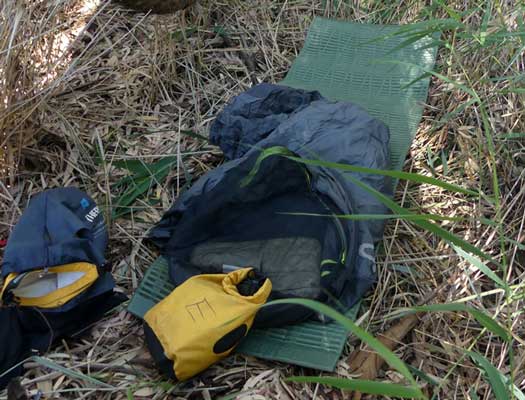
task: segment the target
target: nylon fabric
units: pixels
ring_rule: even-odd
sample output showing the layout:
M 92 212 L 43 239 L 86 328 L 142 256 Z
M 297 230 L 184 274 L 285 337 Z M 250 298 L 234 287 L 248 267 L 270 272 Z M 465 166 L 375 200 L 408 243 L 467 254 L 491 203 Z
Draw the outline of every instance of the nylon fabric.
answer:
M 382 239 L 384 220 L 354 221 L 335 217 L 344 214 L 388 214 L 388 209 L 372 195 L 346 178 L 350 175 L 388 196 L 392 195 L 391 180 L 380 175 L 344 172 L 336 169 L 306 165 L 286 158 L 277 149 L 283 149 L 299 158 L 320 160 L 379 169 L 389 169 L 389 132 L 386 126 L 354 103 L 329 101 L 316 92 L 263 83 L 253 87 L 233 99 L 216 118 L 210 129 L 210 140 L 221 147 L 228 161 L 206 174 L 179 198 L 150 233 L 150 237 L 161 249 L 169 264 L 171 282 L 177 286 L 195 274 L 218 272 L 212 268 L 222 264 L 218 253 L 204 266 L 203 257 L 191 257 L 200 248 L 212 248 L 220 243 L 232 243 L 231 250 L 224 250 L 223 263 L 228 265 L 235 257 L 234 242 L 241 247 L 248 241 L 294 240 L 301 237 L 315 239 L 320 245 L 320 255 L 310 254 L 304 265 L 317 264 L 308 271 L 315 271 L 317 279 L 292 279 L 298 273 L 292 255 L 301 253 L 301 246 L 292 246 L 270 259 L 272 266 L 266 268 L 291 278 L 276 280 L 279 292 L 272 293 L 271 298 L 300 296 L 326 302 L 344 312 L 354 305 L 376 280 L 374 244 Z M 256 327 L 280 326 L 302 321 L 313 313 L 301 306 L 265 307 L 257 316 Z M 272 155 L 259 162 L 262 149 L 272 151 Z M 251 260 L 264 259 L 264 251 L 250 255 Z M 326 258 L 335 262 L 321 264 Z M 251 172 L 257 165 L 257 173 Z
M 93 200 L 85 193 L 73 187 L 47 190 L 33 197 L 10 234 L 1 267 L 1 274 L 5 282 L 1 293 L 0 326 L 12 326 L 12 336 L 0 345 L 9 350 L 0 364 L 0 375 L 28 354 L 45 353 L 55 341 L 80 333 L 127 297 L 114 291 L 115 282 L 107 266 L 104 254 L 107 246 L 108 237 L 102 213 Z M 21 368 L 17 368 L 12 377 L 22 372 Z M 0 388 L 8 382 L 0 380 Z

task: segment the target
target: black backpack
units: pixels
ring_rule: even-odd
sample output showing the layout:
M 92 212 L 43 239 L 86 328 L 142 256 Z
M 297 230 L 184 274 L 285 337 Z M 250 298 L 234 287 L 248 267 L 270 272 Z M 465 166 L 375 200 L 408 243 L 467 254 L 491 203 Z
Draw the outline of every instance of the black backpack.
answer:
M 108 238 L 103 216 L 93 200 L 86 194 L 75 188 L 59 188 L 44 191 L 32 199 L 10 235 L 2 262 L 1 272 L 4 282 L 1 294 L 0 323 L 0 387 L 4 386 L 10 377 L 21 372 L 20 366 L 4 376 L 6 371 L 28 355 L 47 351 L 54 341 L 78 332 L 100 318 L 106 312 L 126 299 L 124 295 L 114 292 L 115 283 L 104 257 Z

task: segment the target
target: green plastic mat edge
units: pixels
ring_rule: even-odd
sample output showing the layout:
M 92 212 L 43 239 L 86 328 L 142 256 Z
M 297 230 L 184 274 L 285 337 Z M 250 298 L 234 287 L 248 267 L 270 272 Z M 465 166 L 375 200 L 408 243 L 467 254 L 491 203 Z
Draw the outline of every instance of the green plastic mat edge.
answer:
M 388 125 L 391 133 L 390 149 L 392 169 L 400 170 L 418 127 L 428 91 L 429 77 L 420 79 L 425 70 L 431 70 L 434 64 L 437 48 L 430 37 L 400 47 L 405 39 L 394 34 L 399 26 L 365 24 L 317 18 L 313 22 L 302 50 L 282 83 L 293 87 L 320 91 L 324 96 L 333 100 L 351 101 L 365 108 L 368 112 Z M 285 362 L 326 371 L 333 371 L 344 347 L 349 332 L 335 323 L 326 324 L 307 322 L 301 324 L 288 327 L 263 330 L 252 330 L 246 339 L 240 344 L 238 351 L 248 355 Z M 173 290 L 173 286 L 169 283 L 166 259 L 159 258 L 151 265 L 128 306 L 129 311 L 142 319 L 145 312 Z M 355 320 L 358 309 L 357 305 L 347 315 Z

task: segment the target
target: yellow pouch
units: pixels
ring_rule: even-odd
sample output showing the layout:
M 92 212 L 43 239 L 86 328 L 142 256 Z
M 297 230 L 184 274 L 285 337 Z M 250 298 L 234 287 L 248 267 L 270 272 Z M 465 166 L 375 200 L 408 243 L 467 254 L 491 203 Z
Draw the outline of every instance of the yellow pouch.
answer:
M 244 296 L 239 293 L 237 285 L 254 273 L 250 267 L 224 274 L 197 275 L 189 279 L 179 286 L 168 296 L 148 311 L 144 318 L 147 324 L 145 328 L 148 345 L 153 356 L 163 371 L 179 380 L 184 380 L 190 378 L 228 355 L 246 334 L 251 327 L 257 311 L 261 305 L 265 303 L 272 289 L 271 281 L 267 279 L 252 296 Z M 161 366 L 172 366 L 173 374 Z
M 30 271 L 18 274 L 14 273 L 9 274 L 6 278 L 1 293 L 1 297 L 4 301 L 8 298 L 12 298 L 16 303 L 22 306 L 33 306 L 43 308 L 52 308 L 59 307 L 71 300 L 92 285 L 99 276 L 97 268 L 94 264 L 83 262 L 79 262 L 43 269 Z

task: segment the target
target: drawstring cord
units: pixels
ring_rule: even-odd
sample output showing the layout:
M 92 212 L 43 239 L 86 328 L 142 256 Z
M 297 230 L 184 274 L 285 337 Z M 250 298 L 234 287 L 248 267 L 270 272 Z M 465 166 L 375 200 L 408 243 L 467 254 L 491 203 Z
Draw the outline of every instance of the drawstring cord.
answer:
M 34 310 L 39 314 L 46 324 L 49 330 L 50 334 L 50 338 L 48 346 L 46 352 L 47 354 L 51 348 L 54 340 L 55 334 L 53 329 L 47 318 L 45 316 L 38 308 L 34 307 L 33 306 L 33 310 Z

